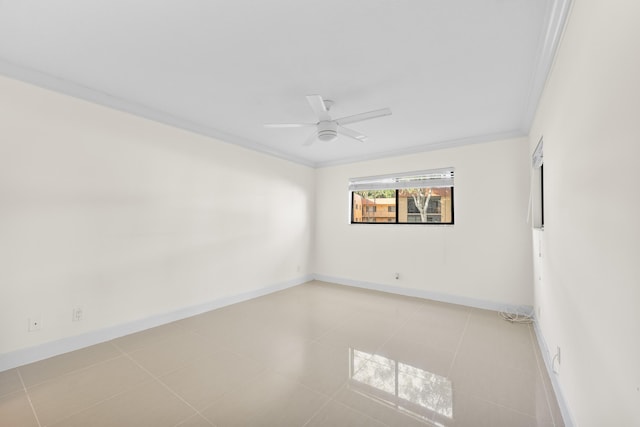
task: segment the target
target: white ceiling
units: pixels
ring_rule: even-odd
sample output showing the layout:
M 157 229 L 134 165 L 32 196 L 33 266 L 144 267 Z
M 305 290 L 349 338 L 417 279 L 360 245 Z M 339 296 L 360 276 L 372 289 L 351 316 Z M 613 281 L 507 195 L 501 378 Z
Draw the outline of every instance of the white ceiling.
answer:
M 90 100 L 315 167 L 527 134 L 568 8 L 568 0 L 181 0 L 0 0 L 0 73 Z M 342 136 L 334 141 L 302 146 L 312 129 L 264 129 L 264 123 L 317 121 L 304 98 L 309 94 L 319 94 L 336 102 L 331 111 L 334 118 L 390 106 L 394 115 L 348 126 L 369 136 L 364 144 Z

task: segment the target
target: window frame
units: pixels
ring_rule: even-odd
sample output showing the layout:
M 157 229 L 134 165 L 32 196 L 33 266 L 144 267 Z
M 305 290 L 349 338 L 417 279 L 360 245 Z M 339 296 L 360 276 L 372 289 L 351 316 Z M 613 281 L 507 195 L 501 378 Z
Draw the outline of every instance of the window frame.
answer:
M 540 229 L 544 229 L 545 222 L 544 217 L 545 210 L 544 199 L 544 164 L 543 162 L 540 166 Z
M 349 216 L 349 225 L 411 225 L 446 226 L 451 226 L 455 225 L 455 195 L 454 186 L 437 188 L 447 188 L 451 191 L 451 222 L 399 222 L 398 208 L 401 189 L 395 189 L 395 221 L 391 222 L 390 221 L 376 222 L 354 222 L 354 200 L 356 191 L 350 191 L 349 197 L 350 201 L 349 208 L 350 215 Z M 435 188 L 437 187 L 414 187 L 417 188 Z
M 545 222 L 545 194 L 544 182 L 545 178 L 543 145 L 545 144 L 542 136 L 532 154 L 532 169 L 530 173 L 530 184 L 529 205 L 527 221 L 531 220 L 532 229 L 544 231 Z

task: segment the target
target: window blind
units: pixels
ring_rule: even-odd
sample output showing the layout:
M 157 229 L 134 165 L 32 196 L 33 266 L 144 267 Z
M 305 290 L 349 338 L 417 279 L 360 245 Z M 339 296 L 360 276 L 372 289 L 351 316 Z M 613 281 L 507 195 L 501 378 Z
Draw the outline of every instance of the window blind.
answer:
M 430 188 L 447 187 L 454 187 L 454 167 L 446 168 L 394 174 L 355 178 L 349 179 L 349 191 L 379 190 L 432 187 Z
M 532 164 L 533 168 L 539 168 L 543 163 L 543 142 L 542 137 L 533 153 L 532 158 Z

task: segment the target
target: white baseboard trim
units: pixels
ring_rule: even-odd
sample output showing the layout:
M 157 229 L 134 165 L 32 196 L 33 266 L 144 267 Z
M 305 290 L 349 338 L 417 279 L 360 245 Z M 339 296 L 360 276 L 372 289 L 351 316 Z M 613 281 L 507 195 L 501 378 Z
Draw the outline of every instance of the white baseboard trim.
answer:
M 315 280 L 355 287 L 395 294 L 426 299 L 488 310 L 499 311 L 510 313 L 529 314 L 533 312 L 533 307 L 526 305 L 517 305 L 502 303 L 479 299 L 472 298 L 417 289 L 406 288 L 397 286 L 362 281 L 316 274 L 314 276 Z
M 553 371 L 551 354 L 550 353 L 545 340 L 539 328 L 537 320 L 533 322 L 534 330 L 543 359 L 548 375 L 551 381 L 552 385 L 563 419 L 565 427 L 574 427 L 575 425 L 566 401 L 556 375 Z
M 104 342 L 130 334 L 196 315 L 219 308 L 262 296 L 305 283 L 314 279 L 313 275 L 308 275 L 274 284 L 258 289 L 214 300 L 203 304 L 182 308 L 172 312 L 165 313 L 86 333 L 61 339 L 14 351 L 0 355 L 0 372 L 30 363 Z

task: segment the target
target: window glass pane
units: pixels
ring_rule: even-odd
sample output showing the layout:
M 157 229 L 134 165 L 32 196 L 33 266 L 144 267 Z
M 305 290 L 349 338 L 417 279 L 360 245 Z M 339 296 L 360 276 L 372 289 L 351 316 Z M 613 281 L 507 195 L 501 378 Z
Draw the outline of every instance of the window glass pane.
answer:
M 398 190 L 398 223 L 434 223 L 453 224 L 452 195 L 452 187 L 444 187 L 442 188 L 411 188 Z
M 395 223 L 396 219 L 396 190 L 367 190 L 365 191 L 357 191 L 353 192 L 352 207 L 352 222 L 365 223 Z

